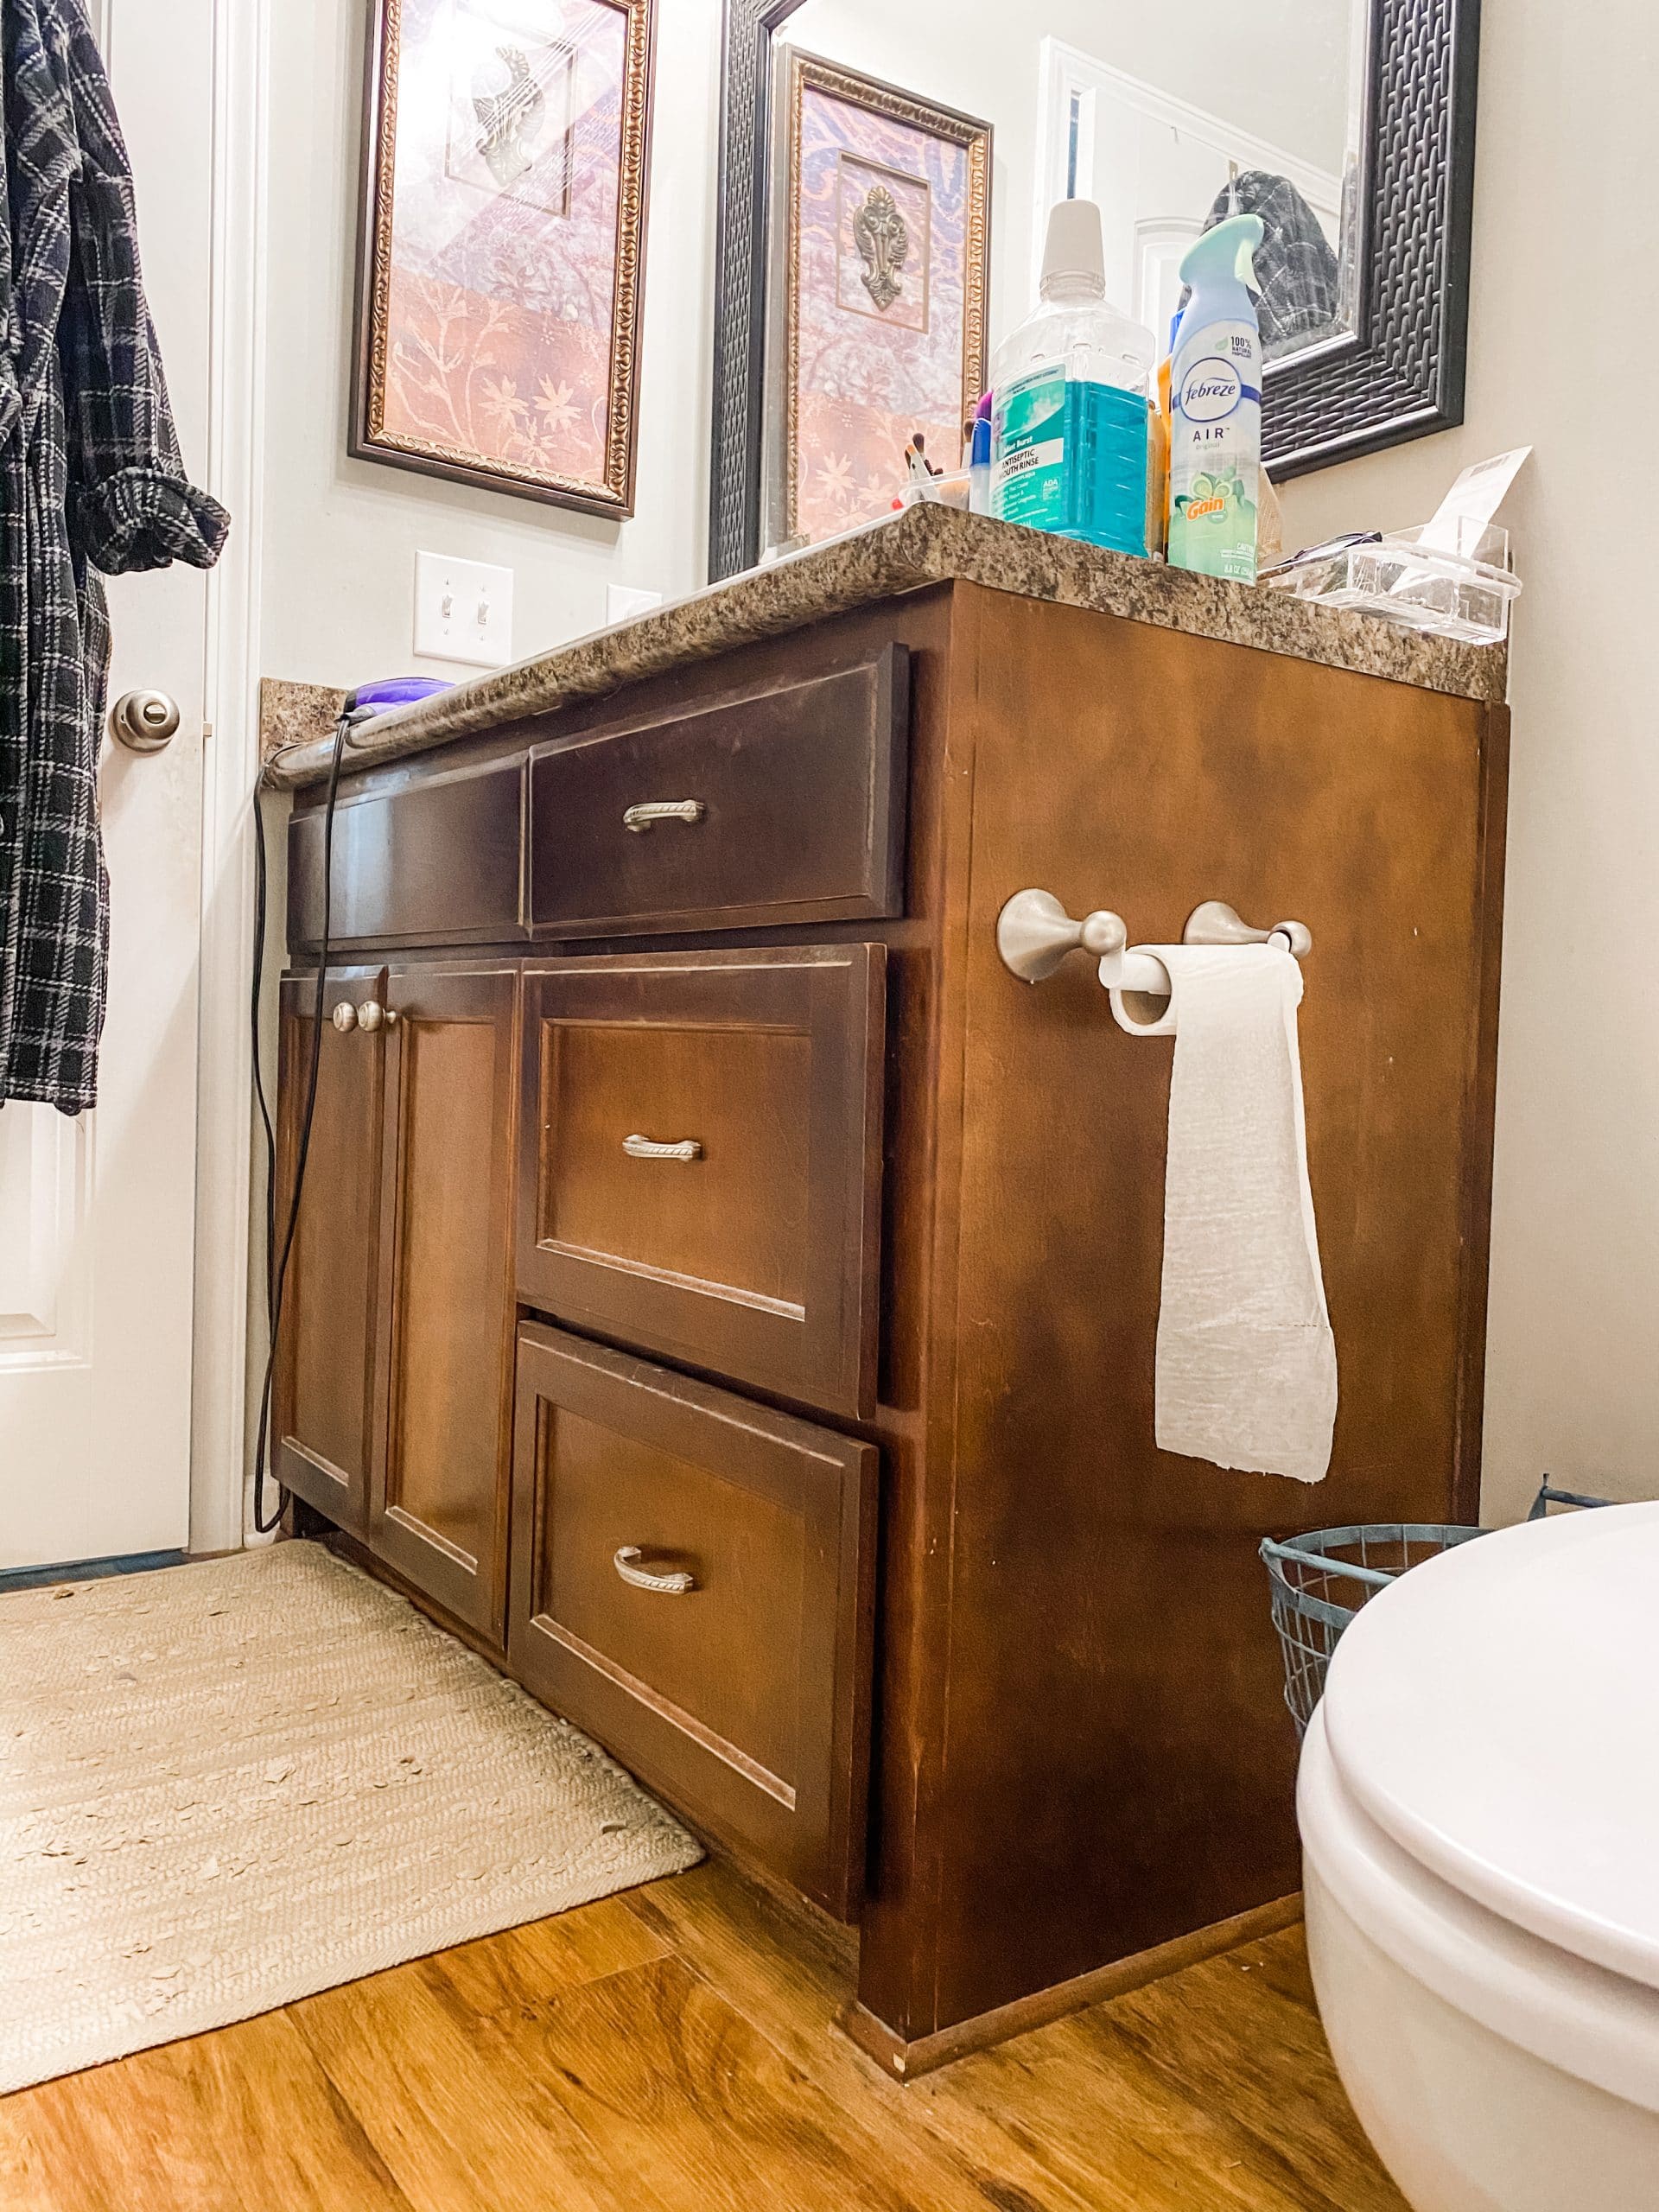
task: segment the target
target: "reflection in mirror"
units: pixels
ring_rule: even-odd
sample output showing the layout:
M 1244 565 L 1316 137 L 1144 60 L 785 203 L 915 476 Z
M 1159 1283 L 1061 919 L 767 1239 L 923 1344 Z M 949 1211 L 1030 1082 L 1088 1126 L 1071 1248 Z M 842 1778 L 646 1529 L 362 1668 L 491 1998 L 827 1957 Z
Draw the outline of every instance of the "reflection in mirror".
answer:
M 991 349 L 1033 306 L 1047 211 L 1058 198 L 1093 198 L 1103 210 L 1108 298 L 1165 345 L 1182 295 L 1178 268 L 1192 241 L 1230 212 L 1259 214 L 1266 232 L 1255 258 L 1269 426 L 1275 370 L 1357 340 L 1367 208 L 1363 170 L 1372 0 L 1266 0 L 1246 10 L 1224 0 L 1158 11 L 1123 0 L 1043 0 L 1014 10 L 1000 0 L 802 0 L 772 45 L 762 543 L 811 541 L 888 512 L 918 465 L 957 468 Z

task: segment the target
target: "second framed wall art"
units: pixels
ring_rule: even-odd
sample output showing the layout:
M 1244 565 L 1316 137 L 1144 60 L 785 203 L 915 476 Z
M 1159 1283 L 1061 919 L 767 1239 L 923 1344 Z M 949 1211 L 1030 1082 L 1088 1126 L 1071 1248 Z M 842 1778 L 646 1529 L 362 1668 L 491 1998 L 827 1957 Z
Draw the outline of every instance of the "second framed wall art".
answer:
M 639 327 L 646 213 L 654 0 L 372 0 L 367 73 L 355 382 L 350 442 L 352 454 L 590 512 L 625 518 L 632 512 Z
M 991 130 L 989 124 L 785 45 L 778 49 L 773 91 L 772 207 L 766 378 L 765 540 L 814 542 L 889 512 L 906 480 L 906 452 L 919 435 L 931 463 L 953 470 L 985 380 Z

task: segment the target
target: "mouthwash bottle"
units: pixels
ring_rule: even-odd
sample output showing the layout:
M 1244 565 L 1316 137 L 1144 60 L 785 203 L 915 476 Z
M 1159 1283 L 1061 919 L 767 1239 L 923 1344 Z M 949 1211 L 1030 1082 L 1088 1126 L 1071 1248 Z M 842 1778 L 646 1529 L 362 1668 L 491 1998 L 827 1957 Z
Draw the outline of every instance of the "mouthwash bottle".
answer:
M 1223 219 L 1193 243 L 1182 260 L 1179 275 L 1191 289 L 1179 321 L 1173 356 L 1171 385 L 1169 563 L 1206 575 L 1253 583 L 1256 578 L 1262 398 L 1262 357 L 1257 310 L 1252 291 L 1252 257 L 1264 233 L 1261 217 L 1243 213 Z
M 998 518 L 1142 556 L 1147 553 L 1148 389 L 1154 353 L 1154 334 L 1106 302 L 1100 212 L 1093 201 L 1072 199 L 1055 205 L 1049 217 L 1038 309 L 1002 343 L 993 360 L 992 511 Z

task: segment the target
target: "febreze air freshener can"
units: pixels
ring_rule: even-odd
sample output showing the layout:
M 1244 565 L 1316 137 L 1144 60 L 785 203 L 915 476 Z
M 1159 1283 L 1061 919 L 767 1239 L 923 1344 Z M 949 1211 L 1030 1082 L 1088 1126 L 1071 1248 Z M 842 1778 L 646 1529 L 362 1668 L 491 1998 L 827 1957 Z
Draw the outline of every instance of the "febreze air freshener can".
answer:
M 1182 260 L 1180 276 L 1192 290 L 1181 315 L 1172 369 L 1169 563 L 1203 574 L 1253 583 L 1255 579 L 1261 441 L 1262 360 L 1257 313 L 1250 288 L 1253 253 L 1264 234 L 1260 217 L 1243 214 L 1224 219 L 1196 241 Z

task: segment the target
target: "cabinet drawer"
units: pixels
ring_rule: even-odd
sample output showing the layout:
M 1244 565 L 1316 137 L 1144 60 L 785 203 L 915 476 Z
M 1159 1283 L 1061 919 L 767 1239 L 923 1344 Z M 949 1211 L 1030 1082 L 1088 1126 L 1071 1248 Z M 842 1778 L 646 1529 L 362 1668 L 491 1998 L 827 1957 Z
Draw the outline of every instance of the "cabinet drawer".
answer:
M 692 1821 L 753 1856 L 830 1910 L 850 1916 L 860 1895 L 867 1764 L 875 1450 L 649 1364 L 533 1324 L 518 1336 L 509 1662 L 533 1694 L 591 1733 Z
M 534 929 L 558 936 L 698 930 L 893 916 L 903 911 L 902 847 L 909 673 L 906 651 L 892 646 L 868 663 L 765 693 L 537 752 L 531 756 L 530 916 Z
M 518 758 L 429 775 L 403 788 L 347 800 L 338 806 L 334 830 L 330 931 L 335 946 L 358 940 L 423 941 L 445 945 L 515 939 L 525 935 L 519 906 L 524 766 Z M 289 941 L 292 950 L 315 950 L 321 936 L 326 810 L 319 804 L 291 816 L 288 840 Z
M 518 1269 L 520 1297 L 562 1319 L 818 1408 L 859 1416 L 872 1409 L 874 1395 L 886 951 L 880 944 L 597 958 L 534 968 L 526 973 L 524 1135 L 521 1159 Z

